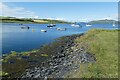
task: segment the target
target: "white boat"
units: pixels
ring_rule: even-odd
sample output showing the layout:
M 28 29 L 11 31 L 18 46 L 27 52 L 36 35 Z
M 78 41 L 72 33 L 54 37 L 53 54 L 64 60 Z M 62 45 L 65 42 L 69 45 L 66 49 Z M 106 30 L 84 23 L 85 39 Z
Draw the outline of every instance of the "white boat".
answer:
M 57 25 L 55 24 L 51 24 L 47 25 L 47 27 L 55 27 Z
M 114 21 L 112 26 L 115 26 L 115 22 Z
M 87 27 L 88 25 L 88 27 L 93 25 L 89 24 L 86 24 Z
M 55 26 L 57 24 L 50 24 L 51 26 Z
M 115 26 L 115 24 L 112 25 Z
M 74 27 L 81 27 L 79 25 L 75 25 Z
M 61 30 L 64 31 L 68 29 L 64 28 L 57 28 L 57 30 Z
M 71 26 L 75 26 L 75 24 L 71 24 Z
M 41 29 L 41 32 L 47 32 L 47 30 L 45 30 Z
M 72 24 L 71 26 L 76 27 L 80 27 L 80 26 L 76 24 Z

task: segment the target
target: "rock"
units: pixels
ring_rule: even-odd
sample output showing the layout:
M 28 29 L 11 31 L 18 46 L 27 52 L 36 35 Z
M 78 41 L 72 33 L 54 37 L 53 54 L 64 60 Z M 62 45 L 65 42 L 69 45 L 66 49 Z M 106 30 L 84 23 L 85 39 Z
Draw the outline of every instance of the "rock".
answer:
M 25 77 L 32 78 L 30 77 L 37 78 L 42 78 L 46 79 L 50 77 L 55 78 L 60 78 L 64 77 L 65 74 L 68 74 L 72 72 L 73 71 L 77 71 L 78 68 L 79 70 L 80 64 L 81 63 L 86 63 L 95 61 L 95 59 L 93 55 L 90 54 L 92 53 L 86 52 L 84 47 L 78 47 L 79 44 L 78 43 L 74 43 L 73 41 L 75 37 L 68 37 L 70 38 L 65 38 L 65 42 L 66 40 L 65 44 L 62 44 L 64 45 L 58 47 L 58 49 L 57 47 L 55 52 L 54 52 L 55 54 L 51 56 L 52 57 L 48 60 L 45 61 L 47 62 L 42 62 L 41 67 L 39 66 L 35 67 L 32 69 L 27 69 L 25 74 L 22 75 L 22 77 L 27 78 Z M 68 43 L 67 41 L 68 39 Z

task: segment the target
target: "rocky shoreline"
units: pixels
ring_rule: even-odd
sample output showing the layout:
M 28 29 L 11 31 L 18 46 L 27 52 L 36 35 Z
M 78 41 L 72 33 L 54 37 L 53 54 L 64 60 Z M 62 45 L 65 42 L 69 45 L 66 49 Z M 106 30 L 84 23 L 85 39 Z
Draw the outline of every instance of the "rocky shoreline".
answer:
M 20 78 L 67 78 L 71 77 L 69 76 L 73 71 L 77 71 L 80 67 L 80 64 L 83 63 L 94 63 L 96 60 L 93 54 L 90 53 L 86 51 L 85 47 L 81 46 L 77 46 L 80 45 L 74 41 L 76 38 L 81 36 L 84 34 L 79 34 L 81 35 L 64 36 L 66 37 L 61 38 L 61 40 L 59 40 L 62 44 L 56 47 L 53 51 L 52 56 L 51 54 L 50 58 L 49 58 L 44 61 L 40 63 L 42 64 L 37 65 L 32 68 L 27 68 L 26 71 L 22 74 Z

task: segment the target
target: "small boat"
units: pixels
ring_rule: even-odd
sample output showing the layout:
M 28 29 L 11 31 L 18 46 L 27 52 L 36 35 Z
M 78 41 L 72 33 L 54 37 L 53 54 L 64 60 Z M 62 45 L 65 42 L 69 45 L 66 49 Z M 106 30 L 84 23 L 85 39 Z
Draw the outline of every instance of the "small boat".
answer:
M 57 25 L 55 24 L 49 24 L 51 25 L 47 25 L 47 27 L 55 27 Z
M 115 26 L 115 24 L 112 25 Z
M 31 27 L 27 26 L 23 26 L 23 27 L 20 28 L 22 29 L 29 29 Z
M 21 27 L 21 29 L 25 29 L 27 27 Z
M 57 28 L 57 30 L 59 30 L 64 31 L 68 29 L 66 28 Z
M 79 25 L 75 25 L 74 27 L 81 27 Z
M 115 26 L 115 22 L 114 21 L 112 26 Z
M 50 28 L 54 26 L 48 25 L 46 26 Z
M 55 24 L 51 24 L 49 25 L 56 26 L 56 24 Z
M 75 24 L 71 24 L 71 26 L 75 26 Z
M 76 27 L 80 27 L 80 25 L 76 24 L 71 24 L 71 26 Z
M 45 30 L 41 29 L 41 32 L 47 32 L 47 30 Z
M 88 27 L 93 25 L 89 24 L 86 24 L 87 27 L 88 25 Z

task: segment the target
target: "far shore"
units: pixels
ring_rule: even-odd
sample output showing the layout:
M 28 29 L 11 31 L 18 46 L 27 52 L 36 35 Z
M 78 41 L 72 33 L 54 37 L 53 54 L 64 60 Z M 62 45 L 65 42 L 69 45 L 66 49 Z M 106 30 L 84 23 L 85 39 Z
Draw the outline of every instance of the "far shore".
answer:
M 12 17 L 8 17 L 0 16 L 0 22 L 7 23 L 20 23 L 25 24 L 30 23 L 35 24 L 33 23 L 44 24 L 58 24 L 56 23 L 67 24 L 65 23 L 69 24 L 73 24 L 77 22 L 70 22 L 61 20 L 57 20 L 45 19 L 39 19 L 25 18 L 20 18 Z M 115 20 L 110 19 L 112 20 L 108 19 L 104 19 L 102 20 L 95 20 L 87 22 L 83 22 L 85 23 L 94 24 L 113 24 L 113 23 L 117 24 L 120 22 Z
M 25 18 L 21 19 L 17 18 L 10 18 L 12 17 L 8 18 L 10 17 L 4 17 L 6 18 L 2 18 L 1 17 L 0 22 L 7 23 L 32 23 L 45 24 L 52 24 L 50 23 L 54 24 L 61 23 L 61 24 L 68 23 L 66 24 L 71 24 L 73 22 L 69 22 L 60 20 L 56 20 L 42 19 L 37 19 Z

